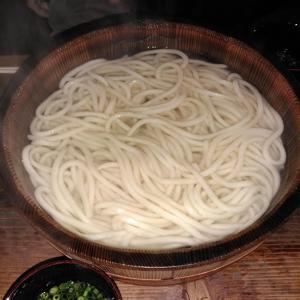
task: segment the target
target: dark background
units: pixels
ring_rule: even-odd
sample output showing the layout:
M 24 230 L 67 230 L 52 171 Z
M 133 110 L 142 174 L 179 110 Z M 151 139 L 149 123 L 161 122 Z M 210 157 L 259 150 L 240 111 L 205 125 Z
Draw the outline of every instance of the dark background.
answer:
M 264 1 L 260 0 L 222 1 L 156 0 L 147 0 L 139 1 L 129 0 L 129 11 L 138 17 L 142 15 L 199 25 L 230 35 L 244 41 L 251 46 L 263 53 L 268 53 L 274 56 L 288 69 L 300 69 L 300 11 L 297 7 L 297 1 Z M 0 0 L 0 54 L 34 54 L 48 47 L 52 42 L 54 29 L 49 24 L 49 20 L 53 22 L 53 15 L 50 19 L 39 16 L 28 7 L 25 0 Z M 63 22 L 68 19 L 68 11 L 63 11 L 59 21 Z M 60 0 L 60 3 L 67 3 L 69 0 Z M 55 0 L 39 0 L 50 2 Z

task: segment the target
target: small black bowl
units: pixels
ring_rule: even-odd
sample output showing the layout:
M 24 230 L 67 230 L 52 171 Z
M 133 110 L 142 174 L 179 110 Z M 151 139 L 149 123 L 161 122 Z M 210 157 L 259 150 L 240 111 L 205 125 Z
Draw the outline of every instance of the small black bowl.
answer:
M 83 262 L 66 258 L 67 257 L 57 257 L 42 262 L 29 269 L 18 278 L 9 289 L 4 298 L 4 300 L 35 300 L 43 291 L 48 291 L 51 287 L 70 280 L 76 281 L 87 282 L 95 286 L 107 297 L 117 300 L 121 300 L 122 298 L 119 290 L 117 286 L 108 275 L 101 270 L 95 267 Z

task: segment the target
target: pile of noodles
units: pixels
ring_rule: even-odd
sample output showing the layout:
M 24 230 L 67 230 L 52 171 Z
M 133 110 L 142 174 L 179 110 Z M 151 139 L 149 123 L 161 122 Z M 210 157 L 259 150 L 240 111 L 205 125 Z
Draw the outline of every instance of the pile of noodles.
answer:
M 97 59 L 84 64 L 71 71 L 63 77 L 57 90 L 38 106 L 30 128 L 29 143 L 23 150 L 23 162 L 35 188 L 35 196 L 38 202 L 56 221 L 69 230 L 87 239 L 111 246 L 134 248 L 170 248 L 194 245 L 218 240 L 242 230 L 257 220 L 267 209 L 280 184 L 280 171 L 284 166 L 286 155 L 281 139 L 283 123 L 281 118 L 256 89 L 237 74 L 230 72 L 226 66 L 188 58 L 184 53 L 176 50 L 161 49 L 139 53 L 133 56 L 114 60 Z

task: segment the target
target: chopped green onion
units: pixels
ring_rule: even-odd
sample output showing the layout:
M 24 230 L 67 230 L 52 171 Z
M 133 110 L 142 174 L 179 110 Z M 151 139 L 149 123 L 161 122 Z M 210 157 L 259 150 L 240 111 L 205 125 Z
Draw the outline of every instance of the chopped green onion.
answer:
M 113 300 L 113 298 L 108 298 L 99 290 L 94 286 L 90 284 L 85 282 L 80 282 L 68 281 L 59 284 L 50 288 L 49 292 L 43 292 L 38 296 L 37 300 L 98 300 Z
M 88 296 L 89 292 L 88 290 L 85 290 L 83 294 L 84 297 Z
M 39 300 L 45 300 L 49 299 L 49 294 L 47 292 L 43 292 L 42 295 L 41 293 L 38 299 Z
M 93 291 L 94 294 L 97 295 L 100 293 L 98 289 L 96 288 L 94 288 Z
M 51 288 L 49 292 L 51 294 L 49 295 L 53 295 L 57 294 L 58 290 L 58 288 L 59 287 L 55 286 Z
M 78 282 L 77 282 L 75 284 L 74 282 L 74 287 L 77 291 L 80 287 L 80 283 Z

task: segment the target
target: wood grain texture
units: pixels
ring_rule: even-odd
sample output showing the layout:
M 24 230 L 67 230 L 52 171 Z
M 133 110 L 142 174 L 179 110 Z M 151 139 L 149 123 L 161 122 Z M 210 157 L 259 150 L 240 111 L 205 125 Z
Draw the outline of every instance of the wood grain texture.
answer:
M 28 56 L 26 55 L 1 55 L 0 58 L 0 66 L 3 67 L 16 67 L 20 65 Z
M 263 245 L 250 255 L 217 273 L 204 279 L 212 300 L 232 300 L 281 299 L 293 300 L 300 299 L 300 209 L 298 209 L 284 225 L 265 241 Z M 3 196 L 0 201 L 0 300 L 15 279 L 28 268 L 41 261 L 51 257 L 61 255 L 23 219 Z M 121 282 L 117 282 L 124 300 L 133 300 L 137 299 L 150 300 L 158 299 L 177 300 L 205 300 L 205 288 L 202 280 L 181 285 L 155 287 L 132 285 Z

